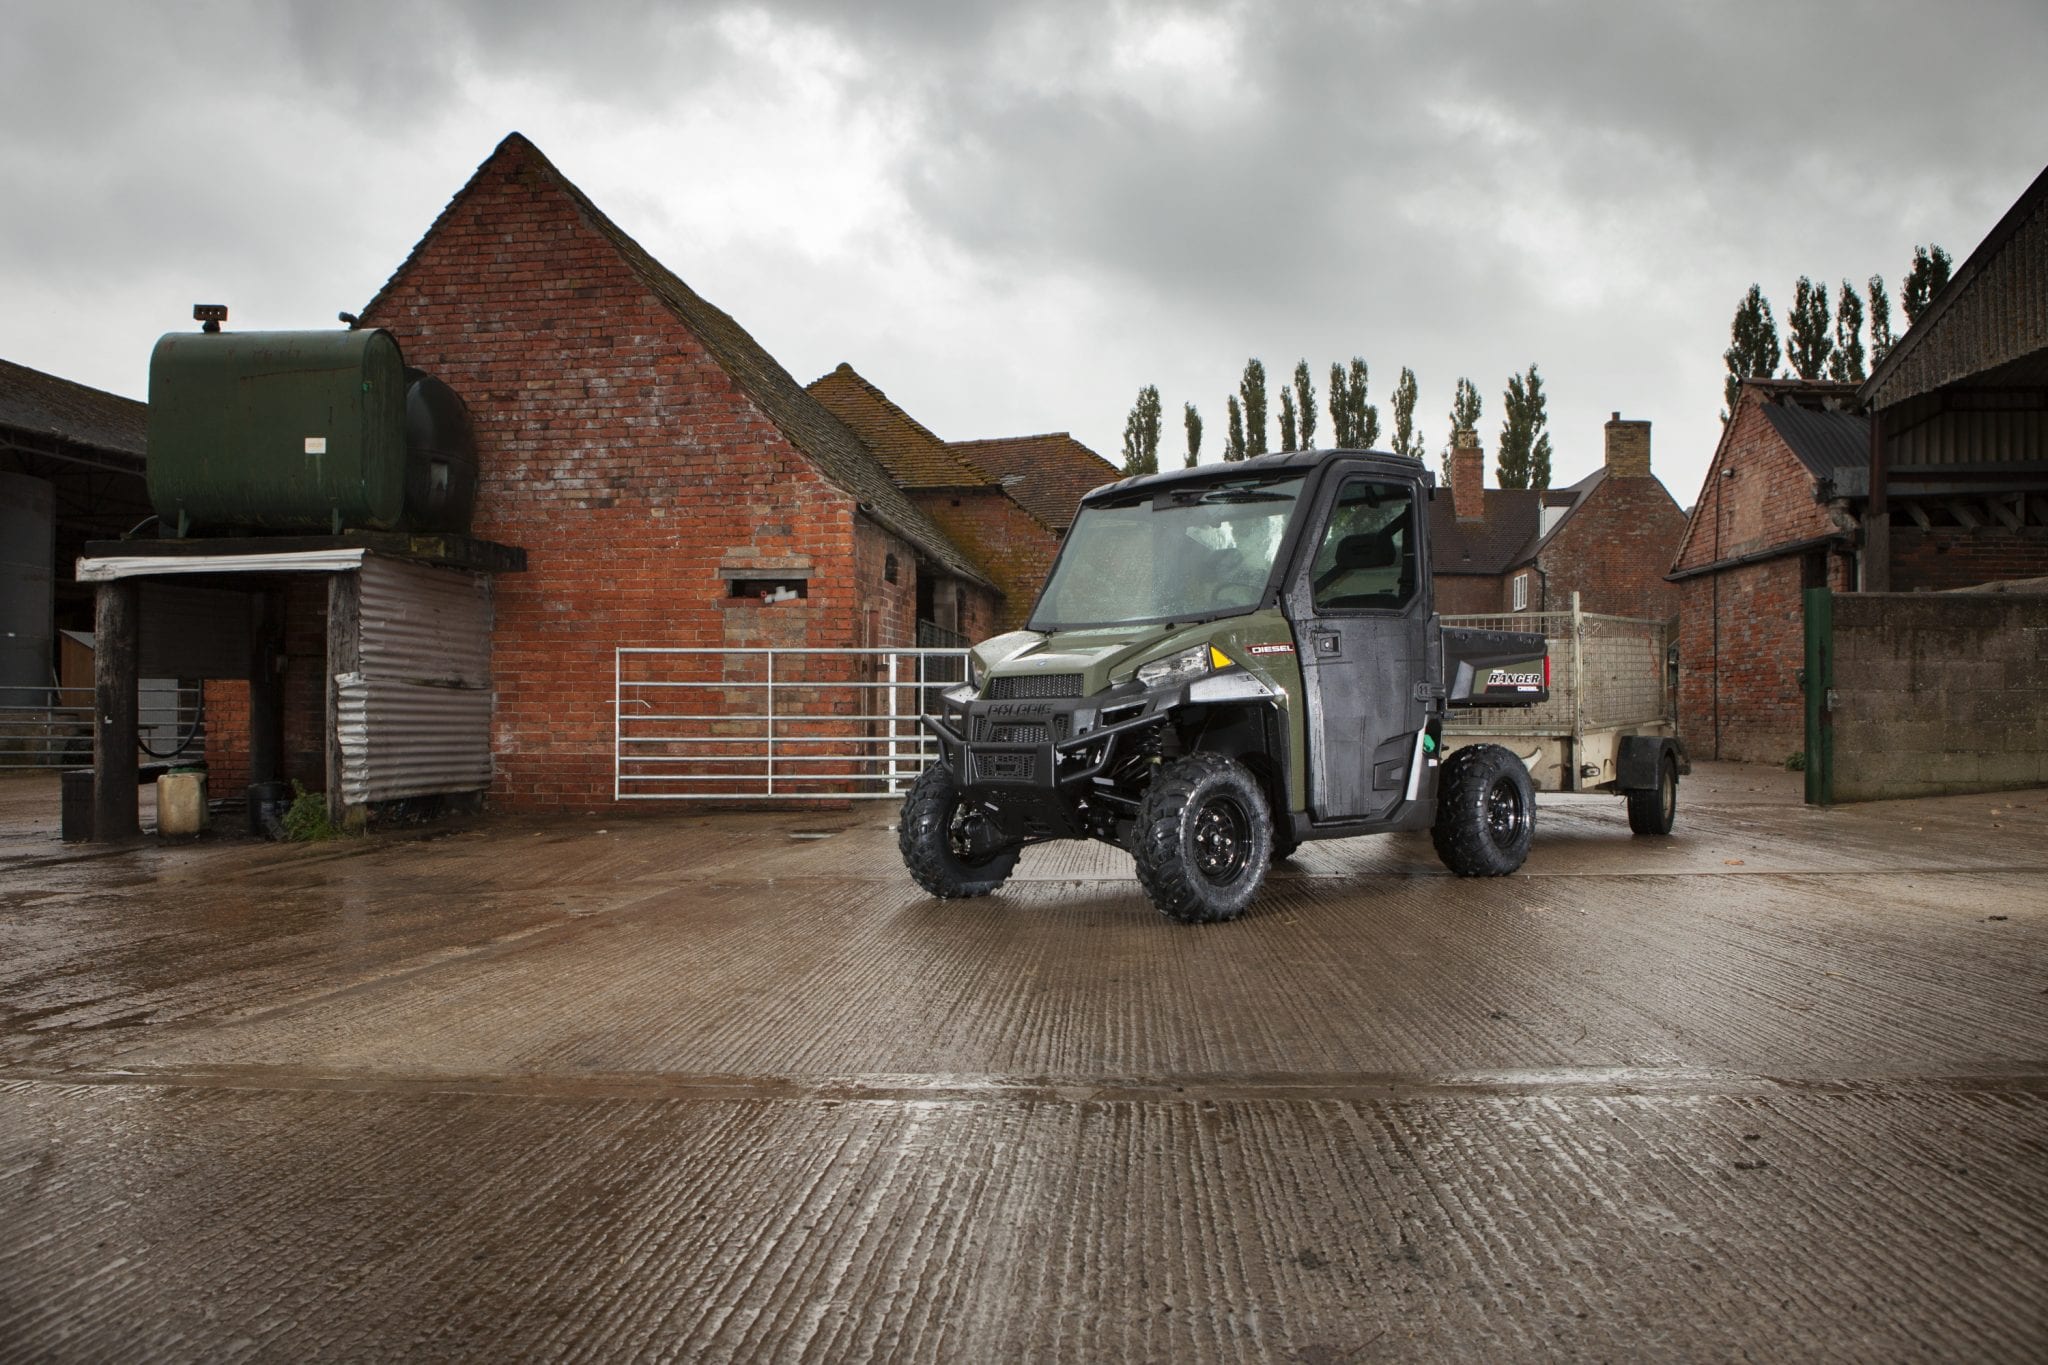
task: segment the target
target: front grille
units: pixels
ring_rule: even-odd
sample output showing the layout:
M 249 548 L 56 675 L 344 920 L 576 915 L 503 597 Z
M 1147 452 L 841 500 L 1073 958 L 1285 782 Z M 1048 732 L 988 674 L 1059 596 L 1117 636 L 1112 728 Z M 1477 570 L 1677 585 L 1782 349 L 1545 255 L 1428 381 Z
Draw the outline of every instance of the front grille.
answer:
M 1012 722 L 983 717 L 976 723 L 976 742 L 1004 744 L 1041 744 L 1065 740 L 1068 736 L 1069 718 L 1062 714 L 1052 717 L 1049 725 L 1044 722 Z
M 1035 780 L 1035 754 L 1028 752 L 1012 753 L 979 753 L 974 756 L 976 780 L 982 782 L 1030 782 Z
M 991 680 L 987 696 L 993 699 L 1056 699 L 1077 698 L 1081 696 L 1082 674 L 1041 674 L 1000 676 Z

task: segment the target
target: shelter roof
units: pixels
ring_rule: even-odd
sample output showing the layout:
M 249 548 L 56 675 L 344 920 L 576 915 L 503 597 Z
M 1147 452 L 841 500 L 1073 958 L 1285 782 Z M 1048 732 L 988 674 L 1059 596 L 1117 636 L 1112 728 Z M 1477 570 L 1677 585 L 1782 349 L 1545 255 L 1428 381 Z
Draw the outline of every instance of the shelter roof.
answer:
M 2048 387 L 2048 167 L 2044 169 L 1972 252 L 1856 394 L 1862 406 L 1884 408 L 1952 384 L 2006 387 Z
M 147 450 L 147 404 L 0 359 L 0 427 L 106 452 L 134 457 L 138 473 Z
M 521 173 L 564 194 L 587 224 L 610 245 L 647 290 L 693 334 L 736 385 L 826 479 L 857 500 L 863 512 L 952 575 L 993 588 L 986 575 L 909 500 L 856 435 L 822 405 L 734 319 L 705 300 L 614 223 L 530 141 L 515 131 L 507 136 L 455 197 L 363 312 L 373 312 L 459 204 L 473 191 L 491 166 L 502 161 L 519 167 Z

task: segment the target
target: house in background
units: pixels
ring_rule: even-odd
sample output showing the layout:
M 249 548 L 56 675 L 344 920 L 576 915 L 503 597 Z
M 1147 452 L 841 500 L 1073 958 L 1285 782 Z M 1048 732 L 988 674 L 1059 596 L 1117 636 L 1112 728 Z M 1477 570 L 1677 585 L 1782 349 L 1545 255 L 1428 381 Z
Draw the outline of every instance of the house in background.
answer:
M 1461 432 L 1452 452 L 1448 497 L 1441 491 L 1431 505 L 1431 552 L 1438 610 L 1446 615 L 1565 611 L 1576 591 L 1582 611 L 1663 620 L 1676 612 L 1676 592 L 1664 579 L 1686 516 L 1650 469 L 1650 422 L 1622 419 L 1618 412 L 1605 426 L 1603 465 L 1571 486 L 1542 490 L 1508 490 L 1484 487 L 1484 453 L 1471 432 Z

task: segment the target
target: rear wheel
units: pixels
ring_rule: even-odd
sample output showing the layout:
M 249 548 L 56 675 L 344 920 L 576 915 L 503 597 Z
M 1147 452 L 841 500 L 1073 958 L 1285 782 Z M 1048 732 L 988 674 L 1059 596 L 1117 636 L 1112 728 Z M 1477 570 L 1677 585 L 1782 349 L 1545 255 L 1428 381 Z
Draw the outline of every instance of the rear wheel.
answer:
M 1526 767 L 1515 754 L 1497 745 L 1481 744 L 1456 750 L 1444 763 L 1432 840 L 1442 864 L 1459 876 L 1503 876 L 1515 872 L 1525 860 L 1532 842 L 1535 819 L 1534 789 Z
M 1668 753 L 1659 764 L 1657 785 L 1651 789 L 1631 790 L 1626 793 L 1629 824 L 1636 835 L 1663 836 L 1671 832 L 1675 819 L 1676 796 L 1678 777 L 1676 762 Z
M 923 771 L 904 800 L 898 825 L 899 849 L 905 865 L 918 885 L 933 896 L 947 899 L 980 897 L 995 891 L 1008 878 L 1020 854 L 1017 846 L 999 846 L 996 831 L 986 812 L 963 800 L 948 766 L 937 762 Z
M 1152 903 L 1167 917 L 1183 923 L 1222 922 L 1238 917 L 1262 887 L 1272 847 L 1273 824 L 1261 786 L 1241 764 L 1223 755 L 1198 753 L 1163 767 L 1140 802 L 1132 841 L 1137 875 Z

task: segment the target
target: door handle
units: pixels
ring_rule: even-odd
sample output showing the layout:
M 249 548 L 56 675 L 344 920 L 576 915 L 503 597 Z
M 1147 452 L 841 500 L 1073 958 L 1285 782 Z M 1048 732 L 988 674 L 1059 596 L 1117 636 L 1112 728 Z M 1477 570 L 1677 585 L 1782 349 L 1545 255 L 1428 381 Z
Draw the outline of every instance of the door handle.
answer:
M 1333 632 L 1313 632 L 1311 636 L 1315 657 L 1340 657 L 1342 640 L 1340 634 Z

